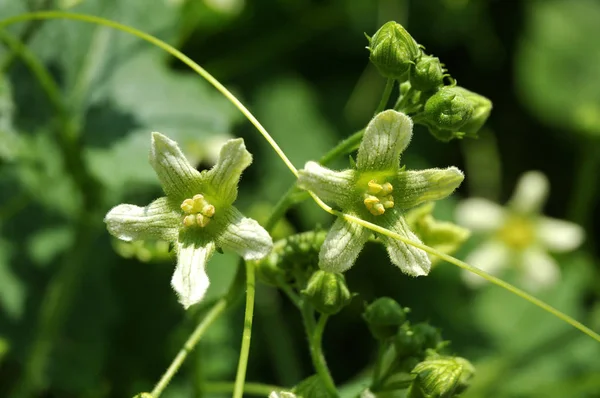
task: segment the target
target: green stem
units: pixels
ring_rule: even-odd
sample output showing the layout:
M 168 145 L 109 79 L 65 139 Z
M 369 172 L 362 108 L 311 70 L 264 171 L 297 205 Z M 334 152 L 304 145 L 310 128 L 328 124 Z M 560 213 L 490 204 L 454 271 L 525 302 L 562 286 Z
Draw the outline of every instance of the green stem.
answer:
M 228 306 L 228 302 L 226 298 L 222 298 L 217 301 L 198 325 L 189 337 L 172 362 L 152 391 L 151 394 L 153 398 L 158 398 L 170 382 L 173 377 L 177 372 L 189 354 L 193 349 L 212 323 L 223 313 Z
M 244 392 L 249 395 L 253 395 L 267 397 L 272 391 L 281 391 L 286 389 L 280 386 L 258 383 L 244 383 Z M 232 393 L 235 387 L 235 384 L 230 382 L 206 382 L 202 384 L 202 390 L 211 393 Z
M 269 218 L 265 224 L 265 228 L 270 234 L 276 225 L 279 220 L 284 216 L 286 212 L 289 208 L 294 203 L 293 196 L 294 193 L 299 191 L 296 185 L 292 185 L 286 192 L 277 203 L 274 208 Z
M 395 81 L 394 79 L 388 78 L 379 104 L 374 113 L 376 115 L 381 112 L 385 109 L 389 101 L 389 98 L 393 89 Z
M 373 379 L 372 377 L 373 382 L 372 386 L 374 387 L 379 385 L 379 380 L 381 373 L 381 369 L 384 355 L 387 349 L 387 346 L 385 342 L 381 342 L 379 346 L 376 360 L 373 372 Z
M 151 394 L 153 398 L 158 398 L 170 382 L 173 377 L 177 372 L 191 351 L 192 351 L 203 335 L 216 319 L 237 300 L 243 281 L 244 272 L 242 267 L 239 267 L 236 275 L 225 296 L 218 300 L 211 308 L 205 317 L 201 321 L 184 344 L 168 368 L 157 383 Z
M 364 134 L 365 129 L 361 129 L 353 134 L 342 141 L 332 149 L 319 159 L 319 163 L 325 165 L 329 163 L 338 157 L 349 153 L 358 147 L 361 141 Z
M 312 362 L 316 372 L 331 397 L 338 397 L 339 395 L 332 377 L 327 366 L 325 358 L 322 349 L 322 339 L 324 330 L 328 317 L 327 315 L 322 314 L 316 324 L 315 321 L 313 308 L 305 301 L 301 307 L 301 311 L 309 345 Z
M 242 398 L 244 391 L 244 386 L 248 361 L 251 338 L 255 296 L 255 267 L 253 261 L 246 261 L 246 304 L 241 349 L 235 383 L 233 394 L 233 398 Z

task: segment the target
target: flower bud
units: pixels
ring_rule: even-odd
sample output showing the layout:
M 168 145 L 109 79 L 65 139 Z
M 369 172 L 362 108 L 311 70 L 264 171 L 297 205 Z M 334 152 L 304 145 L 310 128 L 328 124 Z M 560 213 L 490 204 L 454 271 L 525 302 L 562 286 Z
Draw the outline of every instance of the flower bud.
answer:
M 376 339 L 383 340 L 392 337 L 397 333 L 398 329 L 406 320 L 406 314 L 409 309 L 404 309 L 395 301 L 388 297 L 383 297 L 376 300 L 372 304 L 368 305 L 363 314 L 363 318 L 367 323 L 370 331 Z
M 455 90 L 461 92 L 464 97 L 470 101 L 474 109 L 471 118 L 461 127 L 461 131 L 470 137 L 476 137 L 478 132 L 489 116 L 492 109 L 492 102 L 487 98 L 481 95 L 468 90 L 462 87 L 456 86 Z
M 335 273 L 318 270 L 311 277 L 306 287 L 302 292 L 313 307 L 320 313 L 328 315 L 332 315 L 337 313 L 351 301 L 352 296 L 347 287 L 344 276 L 340 273 Z
M 421 51 L 416 42 L 408 32 L 399 24 L 393 21 L 390 21 L 383 25 L 373 36 L 370 40 L 370 44 L 368 48 L 370 51 L 370 60 L 384 77 L 403 80 L 411 67 L 420 55 Z
M 393 342 L 397 358 L 402 359 L 410 357 L 419 357 L 423 358 L 422 351 L 423 353 L 423 337 L 420 335 L 416 335 L 412 329 L 406 325 L 403 325 L 398 331 L 394 337 L 394 341 Z
M 412 330 L 414 334 L 422 343 L 422 349 L 428 349 L 437 350 L 445 345 L 442 339 L 439 329 L 436 328 L 426 323 L 420 323 L 412 326 Z
M 458 87 L 447 86 L 442 88 L 427 100 L 425 104 L 424 111 L 425 123 L 432 128 L 440 130 L 459 131 L 459 129 L 469 121 L 474 111 L 474 107 L 472 103 Z
M 474 369 L 470 362 L 463 358 L 457 357 L 440 357 L 442 356 L 428 359 L 416 365 L 412 372 L 416 377 L 411 386 L 408 395 L 410 397 L 424 396 L 431 397 L 446 397 L 458 393 L 464 389 L 468 380 L 474 374 Z
M 440 62 L 439 58 L 423 54 L 416 62 L 413 68 L 410 69 L 410 80 L 411 86 L 420 91 L 428 91 L 436 89 L 443 84 L 444 70 Z

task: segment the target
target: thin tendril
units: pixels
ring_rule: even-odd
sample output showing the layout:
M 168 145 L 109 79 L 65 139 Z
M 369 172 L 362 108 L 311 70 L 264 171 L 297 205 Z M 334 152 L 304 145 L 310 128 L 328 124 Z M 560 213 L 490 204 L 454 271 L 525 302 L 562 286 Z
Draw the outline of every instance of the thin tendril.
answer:
M 241 348 L 233 393 L 233 398 L 242 398 L 244 392 L 244 388 L 246 373 L 248 362 L 251 339 L 253 318 L 255 295 L 255 267 L 253 261 L 246 261 L 246 304 L 244 320 L 244 325 Z

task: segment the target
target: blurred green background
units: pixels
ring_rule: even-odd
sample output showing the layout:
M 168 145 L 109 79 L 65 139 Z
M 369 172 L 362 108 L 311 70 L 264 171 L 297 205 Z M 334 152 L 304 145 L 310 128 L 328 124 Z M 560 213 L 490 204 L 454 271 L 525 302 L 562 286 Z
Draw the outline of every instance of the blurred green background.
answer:
M 159 131 L 179 141 L 186 155 L 201 168 L 209 167 L 221 142 L 231 136 L 243 136 L 255 161 L 242 178 L 238 208 L 263 222 L 274 204 L 294 181 L 292 175 L 248 122 L 219 93 L 173 58 L 137 38 L 103 27 L 73 21 L 53 20 L 12 25 L 1 34 L 0 66 L 0 396 L 10 396 L 26 380 L 34 397 L 123 397 L 151 389 L 204 312 L 205 304 L 184 312 L 169 285 L 174 260 L 139 249 L 119 246 L 108 234 L 101 219 L 112 206 L 124 202 L 142 205 L 162 194 L 148 161 L 150 131 Z M 340 140 L 365 126 L 376 107 L 386 81 L 368 64 L 367 38 L 389 19 L 402 23 L 419 43 L 440 58 L 460 85 L 490 98 L 495 107 L 478 140 L 439 143 L 419 126 L 403 161 L 409 168 L 460 166 L 468 178 L 456 195 L 435 207 L 437 218 L 451 220 L 455 202 L 465 196 L 483 196 L 504 204 L 521 172 L 537 168 L 548 175 L 552 189 L 545 213 L 578 222 L 587 229 L 586 244 L 576 252 L 558 257 L 564 277 L 556 287 L 540 293 L 541 298 L 593 328 L 600 328 L 600 283 L 596 243 L 600 217 L 597 185 L 600 155 L 600 3 L 595 0 L 335 0 L 323 1 L 279 0 L 256 2 L 240 0 L 0 0 L 1 19 L 29 10 L 62 9 L 105 17 L 141 29 L 177 46 L 233 91 L 257 116 L 297 167 L 323 154 Z M 600 397 L 600 363 L 596 342 L 528 303 L 492 286 L 474 292 L 463 285 L 457 268 L 442 262 L 428 278 L 411 279 L 390 265 L 381 246 L 369 245 L 347 276 L 351 290 L 360 293 L 351 305 L 331 320 L 325 335 L 325 354 L 336 382 L 350 395 L 368 372 L 377 348 L 360 316 L 364 303 L 387 294 L 412 309 L 411 319 L 440 326 L 454 353 L 472 361 L 478 371 L 467 397 Z M 291 386 L 313 373 L 299 315 L 278 291 L 260 284 L 247 380 Z M 233 380 L 240 343 L 243 307 L 242 302 L 214 325 L 166 391 L 164 397 L 220 396 L 202 391 L 205 382 Z M 238 264 L 235 256 L 215 254 L 208 267 L 212 283 L 206 303 L 225 292 Z M 308 201 L 287 213 L 288 228 L 300 231 L 329 224 L 332 218 Z M 30 52 L 58 84 L 57 96 L 49 97 L 31 68 Z M 14 38 L 28 45 L 15 53 Z

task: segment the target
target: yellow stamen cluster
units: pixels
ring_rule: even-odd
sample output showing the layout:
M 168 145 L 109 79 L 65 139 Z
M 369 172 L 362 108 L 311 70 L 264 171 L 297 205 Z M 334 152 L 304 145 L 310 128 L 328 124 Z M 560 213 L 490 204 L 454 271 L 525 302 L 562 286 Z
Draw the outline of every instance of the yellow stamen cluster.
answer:
M 498 238 L 502 240 L 506 245 L 516 250 L 522 250 L 532 245 L 535 240 L 535 231 L 533 222 L 521 216 L 514 215 L 508 218 L 504 225 L 502 227 L 497 233 Z
M 181 208 L 186 215 L 183 219 L 184 226 L 189 227 L 196 225 L 201 227 L 205 227 L 208 224 L 215 213 L 215 207 L 206 200 L 202 194 L 195 194 L 192 199 L 186 199 L 181 203 Z
M 385 213 L 385 209 L 394 208 L 394 200 L 391 194 L 393 191 L 393 187 L 388 181 L 381 185 L 374 180 L 370 180 L 367 185 L 368 187 L 364 196 L 364 204 L 371 214 L 376 215 L 381 215 Z

